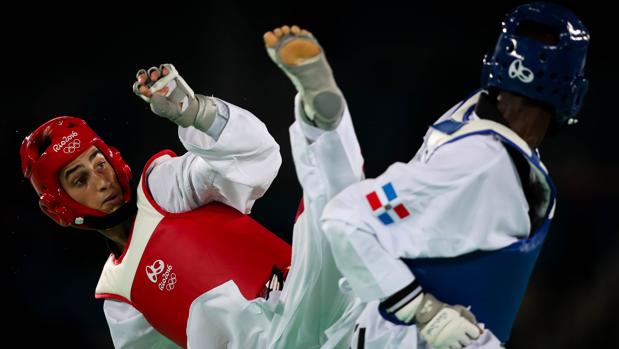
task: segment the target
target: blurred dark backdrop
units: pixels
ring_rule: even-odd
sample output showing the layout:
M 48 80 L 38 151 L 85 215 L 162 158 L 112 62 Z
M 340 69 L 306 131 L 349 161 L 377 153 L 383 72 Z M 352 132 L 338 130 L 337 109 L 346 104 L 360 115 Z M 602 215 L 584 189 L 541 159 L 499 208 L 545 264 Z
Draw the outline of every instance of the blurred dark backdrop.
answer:
M 3 173 L 7 176 L 2 214 L 5 285 L 5 339 L 25 347 L 112 348 L 102 309 L 102 302 L 93 298 L 94 288 L 108 251 L 100 234 L 59 228 L 39 211 L 33 190 L 20 174 L 18 149 L 23 137 L 52 116 L 73 115 L 83 117 L 109 144 L 118 146 L 137 174 L 150 156 L 164 147 L 183 153 L 174 125 L 152 114 L 145 103 L 132 94 L 131 85 L 137 68 L 172 62 L 197 93 L 212 94 L 252 111 L 264 122 L 280 145 L 284 163 L 268 194 L 255 205 L 253 217 L 289 241 L 292 223 L 301 192 L 294 173 L 287 128 L 291 124 L 294 87 L 264 54 L 261 33 L 279 25 L 296 23 L 313 31 L 323 45 L 341 87 L 347 97 L 366 162 L 366 174 L 374 178 L 395 161 L 408 161 L 414 154 L 428 125 L 448 108 L 478 87 L 482 55 L 493 47 L 504 13 L 520 2 L 450 4 L 441 2 L 396 6 L 383 2 L 371 4 L 265 3 L 243 4 L 234 0 L 196 5 L 169 5 L 120 10 L 107 5 L 43 8 L 22 4 L 3 15 L 15 20 L 2 23 L 4 106 L 0 119 Z M 616 60 L 617 32 L 608 9 L 591 2 L 568 2 L 591 30 L 592 40 L 587 69 L 591 84 L 579 125 L 543 143 L 542 155 L 559 188 L 559 203 L 555 221 L 531 281 L 512 336 L 509 348 L 568 348 L 617 347 L 619 278 L 618 203 L 619 195 L 618 120 L 612 99 L 618 74 L 611 60 Z

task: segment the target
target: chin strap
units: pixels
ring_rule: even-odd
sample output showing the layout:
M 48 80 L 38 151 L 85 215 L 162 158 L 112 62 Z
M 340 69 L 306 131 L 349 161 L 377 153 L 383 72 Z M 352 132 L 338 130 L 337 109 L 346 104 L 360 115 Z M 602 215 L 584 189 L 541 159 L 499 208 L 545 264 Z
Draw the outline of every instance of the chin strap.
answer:
M 112 213 L 101 217 L 91 216 L 86 216 L 81 219 L 83 223 L 79 224 L 74 223 L 72 226 L 80 229 L 84 229 L 107 230 L 119 224 L 128 218 L 137 214 L 137 207 L 135 199 L 136 195 L 132 195 L 132 199 Z

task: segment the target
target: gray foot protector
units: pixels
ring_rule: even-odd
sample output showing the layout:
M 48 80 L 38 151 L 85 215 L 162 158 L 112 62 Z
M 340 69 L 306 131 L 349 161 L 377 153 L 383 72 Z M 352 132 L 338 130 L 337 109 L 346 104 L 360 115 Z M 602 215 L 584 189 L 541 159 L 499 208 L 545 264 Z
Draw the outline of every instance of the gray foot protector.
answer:
M 308 123 L 325 130 L 332 130 L 336 128 L 343 114 L 345 102 L 342 94 L 335 82 L 332 71 L 321 47 L 321 53 L 315 57 L 306 61 L 302 64 L 293 66 L 285 64 L 280 61 L 277 52 L 291 40 L 295 39 L 310 40 L 319 45 L 314 37 L 310 35 L 292 35 L 288 34 L 279 40 L 278 45 L 273 48 L 267 48 L 267 52 L 271 58 L 286 74 L 291 79 L 297 90 L 301 95 L 303 102 L 304 117 Z

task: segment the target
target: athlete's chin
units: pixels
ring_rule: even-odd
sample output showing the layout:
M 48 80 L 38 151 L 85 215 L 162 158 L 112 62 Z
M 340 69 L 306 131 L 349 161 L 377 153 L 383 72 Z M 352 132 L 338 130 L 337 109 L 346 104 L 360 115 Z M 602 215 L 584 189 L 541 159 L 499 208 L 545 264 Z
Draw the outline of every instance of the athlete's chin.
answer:
M 123 197 L 121 192 L 116 193 L 116 194 L 109 197 L 102 203 L 101 210 L 107 213 L 111 213 L 113 212 L 123 205 L 124 203 Z
M 101 210 L 106 213 L 109 214 L 113 213 L 124 205 L 124 202 L 123 202 L 116 204 L 112 204 L 108 202 L 109 203 L 104 204 Z

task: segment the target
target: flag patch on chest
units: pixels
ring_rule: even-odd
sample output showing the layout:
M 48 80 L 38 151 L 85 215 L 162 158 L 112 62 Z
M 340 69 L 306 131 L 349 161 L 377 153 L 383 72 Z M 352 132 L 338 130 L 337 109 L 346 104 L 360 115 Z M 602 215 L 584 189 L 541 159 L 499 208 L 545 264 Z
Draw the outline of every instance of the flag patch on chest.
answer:
M 391 182 L 390 182 L 382 186 L 382 190 L 373 191 L 366 195 L 366 198 L 369 203 L 374 215 L 384 224 L 387 225 L 402 220 L 410 215 L 409 211 L 399 198 Z

